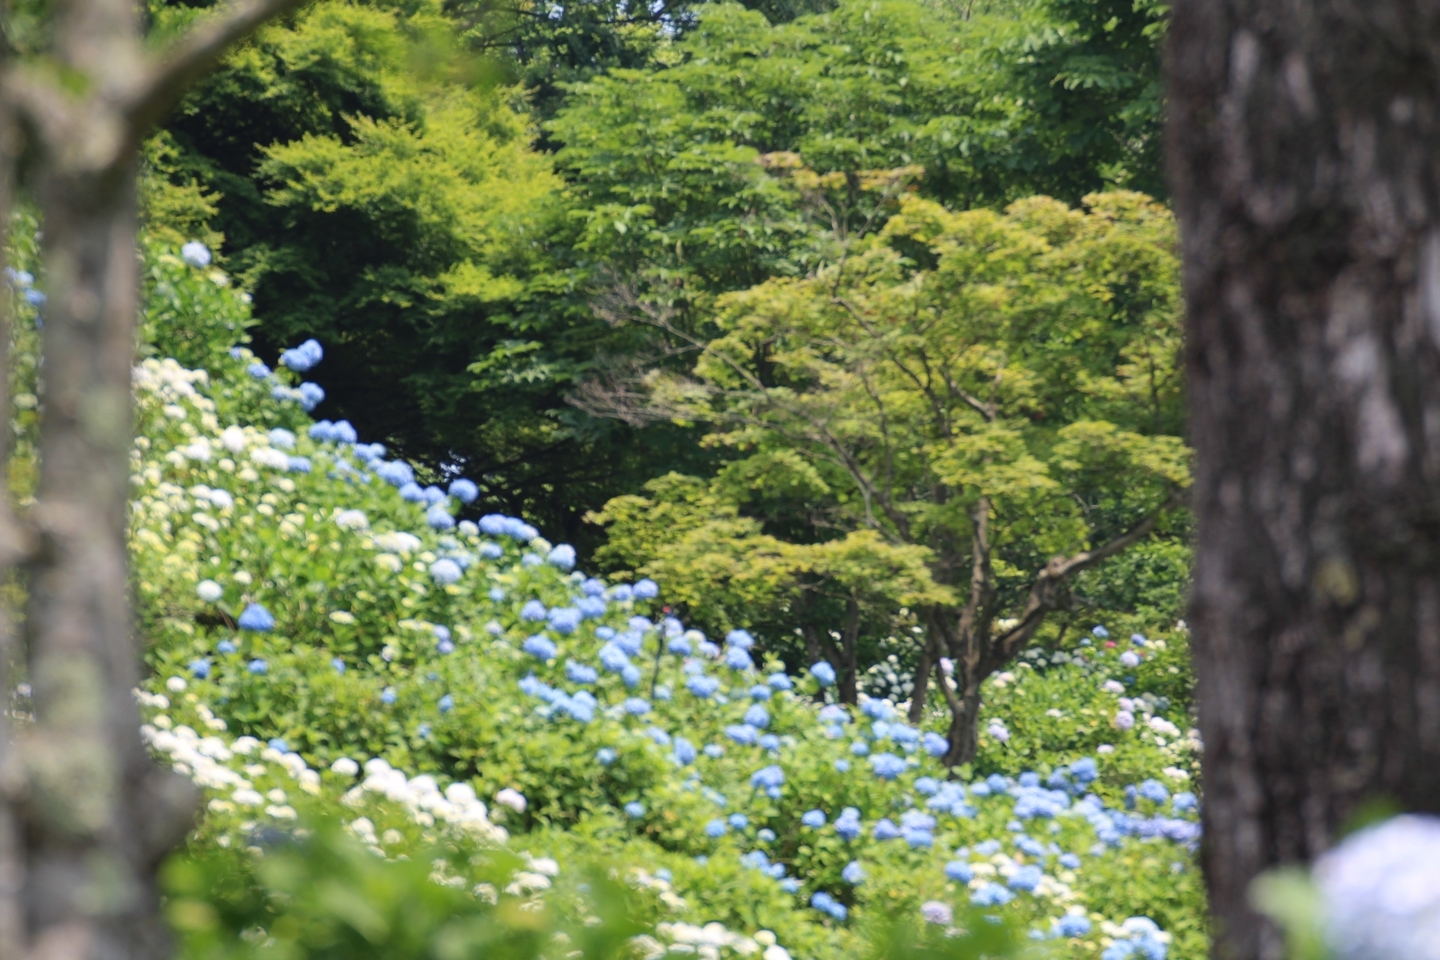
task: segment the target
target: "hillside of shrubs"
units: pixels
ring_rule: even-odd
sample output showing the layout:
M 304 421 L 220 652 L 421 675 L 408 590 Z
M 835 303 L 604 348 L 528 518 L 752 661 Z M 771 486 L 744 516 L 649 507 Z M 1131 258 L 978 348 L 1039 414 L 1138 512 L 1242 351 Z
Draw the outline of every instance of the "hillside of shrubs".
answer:
M 137 693 L 153 755 L 200 788 L 196 830 L 166 869 L 166 907 L 182 957 L 380 957 L 757 956 L 769 960 L 879 956 L 1201 957 L 1207 949 L 1198 850 L 1198 737 L 1192 727 L 1185 626 L 1133 635 L 1096 622 L 1052 649 L 1031 649 L 985 684 L 979 753 L 972 765 L 942 767 L 948 714 L 935 696 L 917 724 L 879 670 L 854 707 L 838 703 L 831 663 L 783 663 L 767 638 L 739 630 L 710 637 L 674 617 L 663 582 L 606 582 L 577 567 L 576 551 L 520 518 L 475 511 L 476 484 L 462 476 L 427 475 L 344 423 L 311 417 L 325 390 L 325 345 L 306 339 L 267 359 L 249 350 L 250 300 L 195 242 L 179 250 L 147 247 L 144 358 L 137 366 L 131 543 L 147 678 Z M 32 273 L 16 270 L 19 441 L 15 482 L 24 490 L 34 404 L 35 344 L 45 305 Z

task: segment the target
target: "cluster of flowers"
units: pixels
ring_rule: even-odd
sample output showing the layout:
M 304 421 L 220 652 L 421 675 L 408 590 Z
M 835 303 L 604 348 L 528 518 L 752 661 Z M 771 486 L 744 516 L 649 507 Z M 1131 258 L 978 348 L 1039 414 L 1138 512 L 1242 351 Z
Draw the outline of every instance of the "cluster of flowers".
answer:
M 455 480 L 447 491 L 419 487 L 408 463 L 384 460 L 384 447 L 358 443 L 351 425 L 321 421 L 310 428 L 312 441 L 344 447 L 359 465 L 346 479 L 361 480 L 373 475 L 394 488 L 397 501 L 425 504 L 427 524 L 437 535 L 453 529 L 469 542 L 427 534 L 445 555 L 427 563 L 435 584 L 457 583 L 474 560 L 469 551 L 496 560 L 504 549 L 480 536 L 518 542 L 521 569 L 545 566 L 568 574 L 569 598 L 508 597 L 505 587 L 494 586 L 490 599 L 511 604 L 512 628 L 530 632 L 519 647 L 537 666 L 518 683 L 543 716 L 583 723 L 649 721 L 656 705 L 676 696 L 669 685 L 656 683 L 650 700 L 633 694 L 649 656 L 677 658 L 684 689 L 698 702 L 730 708 L 734 722 L 722 728 L 725 741 L 758 750 L 749 785 L 758 795 L 780 798 L 786 783 L 779 703 L 787 713 L 795 710 L 794 679 L 781 671 L 757 676 L 753 637 L 735 630 L 719 645 L 670 616 L 656 621 L 633 612 L 632 602 L 656 599 L 660 588 L 650 580 L 609 586 L 573 571 L 576 552 L 565 544 L 553 548 L 522 520 L 495 514 L 455 525 L 448 501 L 472 502 L 479 492 L 469 480 Z M 1101 844 L 1117 844 L 1127 835 L 1182 839 L 1150 819 L 1107 808 L 1086 790 L 1098 773 L 1089 757 L 1052 773 L 1042 784 L 1039 774 L 1025 773 L 1016 782 L 999 776 L 968 784 L 921 776 L 912 783 L 926 805 L 867 825 L 874 840 L 902 840 L 913 851 L 936 847 L 941 815 L 970 820 L 985 805 L 1009 803 L 1014 831 L 1023 832 L 1023 822 L 1081 815 L 1092 823 Z M 890 702 L 866 697 L 857 715 L 835 703 L 811 714 L 829 739 L 849 738 L 849 755 L 866 758 L 870 771 L 881 783 L 899 781 L 949 749 L 944 737 L 903 723 Z M 1010 861 L 1002 874 L 994 863 L 972 865 L 962 857 L 945 866 L 947 879 L 970 883 L 972 903 L 997 907 L 1021 893 L 1059 897 L 1065 886 L 1044 872 L 1043 861 L 1077 869 L 1079 857 L 1029 837 L 1018 837 L 1014 847 L 1035 862 Z M 365 780 L 346 796 L 379 795 L 411 805 L 414 817 L 433 816 L 432 806 L 469 803 L 461 790 L 453 797 L 433 780 L 404 777 L 374 760 L 365 767 Z M 619 741 L 664 749 L 679 768 L 695 765 L 700 754 L 716 758 L 726 754 L 720 742 L 696 746 L 652 722 L 642 736 Z M 425 540 L 404 530 L 363 537 L 400 569 L 399 557 L 423 553 Z M 240 433 L 239 448 L 253 451 L 294 449 L 294 434 L 229 428 Z M 703 832 L 713 839 L 750 836 L 752 817 L 736 810 L 709 822 Z M 748 866 L 762 871 L 793 893 L 803 884 L 761 850 L 750 850 Z M 252 598 L 236 620 L 241 630 L 273 631 L 275 615 Z M 859 809 L 846 806 L 830 826 L 843 841 L 854 842 L 867 829 Z M 838 923 L 849 915 L 834 894 L 814 890 L 810 904 Z M 346 508 L 331 516 L 338 529 L 366 532 L 371 524 L 363 511 Z M 817 687 L 833 687 L 836 671 L 822 660 L 807 669 Z M 851 887 L 864 882 L 865 868 L 857 857 L 841 873 Z M 801 819 L 807 829 L 825 829 L 827 812 L 814 808 Z M 196 592 L 210 603 L 224 595 L 215 581 L 203 581 Z M 624 698 L 609 698 L 601 671 L 620 678 Z M 435 649 L 442 654 L 453 650 L 447 627 L 435 630 Z M 635 799 L 624 806 L 626 816 L 638 822 L 646 817 L 646 805 Z M 607 746 L 595 754 L 602 767 L 618 759 L 616 750 Z M 1135 788 L 1138 800 L 1156 803 L 1150 781 Z M 434 701 L 440 714 L 454 708 L 453 694 Z M 452 523 L 449 527 L 429 520 L 438 507 Z M 246 669 L 264 674 L 264 660 L 255 658 Z M 209 675 L 209 662 L 191 667 L 195 676 Z M 1178 794 L 1171 803 L 1178 814 L 1189 809 Z M 763 828 L 753 834 L 762 843 L 775 834 Z M 489 631 L 499 637 L 509 631 L 496 621 Z
M 148 717 L 141 734 L 153 752 L 208 793 L 207 812 L 231 826 L 218 837 L 221 845 L 249 841 L 258 828 L 252 817 L 262 814 L 286 829 L 299 817 L 282 784 L 291 783 L 310 796 L 322 797 L 326 791 L 321 775 L 279 739 L 265 744 L 249 736 L 226 740 L 227 723 L 188 692 L 186 679 L 173 676 L 166 681 L 168 692 L 187 701 L 181 706 L 165 695 L 136 690 L 136 698 Z M 445 828 L 488 847 L 503 847 L 509 838 L 505 829 L 492 822 L 487 807 L 468 784 L 455 781 L 443 787 L 435 777 L 425 774 L 409 777 L 378 757 L 361 764 L 351 758 L 339 758 L 329 768 L 340 784 L 354 783 L 336 801 L 363 813 L 347 823 L 351 834 L 380 856 L 408 856 L 410 838 L 397 827 L 409 823 L 426 830 Z M 764 929 L 749 937 L 731 932 L 718 922 L 699 926 L 679 922 L 661 922 L 652 936 L 642 935 L 632 941 L 637 956 L 659 957 L 668 950 L 661 941 L 696 949 L 704 955 L 762 956 L 762 960 L 791 960 L 773 933 Z M 561 867 L 553 859 L 525 855 L 502 893 L 524 899 L 547 891 Z M 686 905 L 670 891 L 668 871 L 658 871 L 663 876 L 635 875 L 632 885 L 658 893 L 665 906 L 679 910 Z M 526 806 L 525 797 L 509 787 L 496 793 L 495 803 L 521 812 Z M 171 719 L 170 712 L 190 712 L 207 733 Z M 490 884 L 477 884 L 472 893 L 493 903 L 500 893 Z M 463 887 L 463 878 L 436 874 L 434 881 Z M 263 847 L 251 846 L 252 853 L 263 855 Z

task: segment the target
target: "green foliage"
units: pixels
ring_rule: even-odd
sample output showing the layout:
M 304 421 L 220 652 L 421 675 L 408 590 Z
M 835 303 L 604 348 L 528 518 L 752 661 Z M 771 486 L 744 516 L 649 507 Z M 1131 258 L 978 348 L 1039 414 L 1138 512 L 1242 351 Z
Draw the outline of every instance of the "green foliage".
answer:
M 568 923 L 545 908 L 524 909 L 512 901 L 495 906 L 465 890 L 432 881 L 434 851 L 415 850 L 415 859 L 383 859 L 361 845 L 332 821 L 320 820 L 307 829 L 275 834 L 263 857 L 234 847 L 199 848 L 169 862 L 164 870 L 167 918 L 181 936 L 180 955 L 190 960 L 232 958 L 421 960 L 454 960 L 478 956 L 523 960 L 541 957 L 559 934 L 590 958 L 630 956 L 628 940 L 643 929 L 630 919 L 625 888 L 597 870 L 588 875 L 584 899 L 596 924 Z M 476 875 L 504 883 L 510 872 L 503 860 L 480 867 Z
M 227 365 L 229 349 L 249 341 L 247 330 L 256 323 L 251 313 L 249 295 L 233 288 L 227 275 L 217 268 L 206 270 L 195 269 L 184 263 L 174 251 L 174 245 L 158 239 L 147 239 L 144 252 L 144 273 L 145 297 L 140 329 L 145 353 L 172 358 L 191 368 L 220 369 Z
M 711 423 L 709 442 L 731 449 L 733 461 L 712 481 L 672 477 L 650 484 L 649 496 L 620 498 L 594 517 L 611 535 L 600 557 L 618 568 L 663 578 L 694 617 L 716 626 L 742 622 L 735 611 L 800 628 L 814 614 L 794 597 L 821 582 L 886 609 L 936 607 L 953 611 L 969 590 L 977 510 L 984 514 L 1000 609 L 1011 608 L 1049 557 L 1092 548 L 1122 533 L 1188 483 L 1188 454 L 1180 435 L 1178 284 L 1172 224 L 1164 210 L 1137 194 L 1091 196 L 1083 212 L 1043 198 L 1017 202 L 1005 212 L 950 213 L 932 202 L 907 197 L 876 239 L 857 242 L 848 260 L 804 278 L 776 279 L 718 300 L 717 338 L 692 340 L 698 359 L 687 377 L 653 369 L 639 381 L 652 416 Z M 1148 582 L 1096 571 L 1102 609 L 1125 610 L 1162 624 L 1172 621 L 1183 589 L 1185 547 L 1170 540 L 1123 564 L 1159 570 Z M 799 565 L 794 558 L 837 550 L 864 563 Z M 613 396 L 627 398 L 638 388 L 622 384 Z M 865 551 L 845 550 L 864 532 Z
M 675 350 L 675 338 L 599 320 L 629 317 L 638 296 L 688 332 L 708 331 L 711 298 L 779 276 L 802 276 L 844 256 L 845 239 L 879 229 L 908 185 L 951 206 L 996 205 L 1040 191 L 1072 201 L 1107 182 L 1157 189 L 1153 44 L 1164 11 L 1054 2 L 876 3 L 633 6 L 420 0 L 365 5 L 329 0 L 264 31 L 185 98 L 164 136 L 150 147 L 146 210 L 156 238 L 214 241 L 256 294 L 256 349 L 266 360 L 299 337 L 320 336 L 332 353 L 325 416 L 345 417 L 438 473 L 456 467 L 482 479 L 486 504 L 533 516 L 592 547 L 582 515 L 670 470 L 710 475 L 718 454 L 698 448 L 697 431 L 676 425 L 633 426 L 587 415 L 568 400 L 593 375 Z M 536 155 L 517 91 L 489 86 L 501 75 L 518 80 L 545 127 L 539 142 L 556 156 Z M 154 4 L 156 38 L 193 19 L 200 7 Z M 867 189 L 867 170 L 908 169 L 889 191 Z M 552 159 L 568 182 L 563 189 L 549 171 Z
M 588 687 L 599 701 L 593 723 L 567 721 L 516 686 L 526 675 L 571 690 L 564 661 L 593 659 L 600 625 L 623 627 L 632 615 L 660 616 L 671 599 L 612 601 L 606 615 L 554 636 L 562 653 L 547 663 L 519 649 L 539 628 L 518 615 L 531 597 L 552 608 L 573 601 L 579 581 L 541 558 L 549 544 L 490 540 L 469 527 L 438 534 L 420 525 L 421 509 L 352 467 L 346 447 L 309 440 L 303 414 L 245 373 L 245 350 L 207 376 L 152 358 L 140 368 L 132 547 L 150 675 L 142 698 L 152 744 L 208 788 L 209 802 L 191 852 L 170 874 L 170 909 L 188 956 L 393 953 L 444 958 L 456 942 L 470 951 L 550 951 L 554 932 L 567 932 L 573 949 L 609 894 L 583 864 L 600 862 L 623 886 L 624 916 L 663 937 L 689 936 L 707 921 L 777 939 L 797 958 L 995 953 L 1009 934 L 978 928 L 966 912 L 967 886 L 945 878 L 941 865 L 984 839 L 1010 837 L 1011 802 L 973 795 L 974 816 L 943 816 L 930 847 L 873 839 L 868 826 L 921 803 L 920 779 L 944 770 L 923 752 L 894 783 L 876 778 L 849 745 L 858 728 L 837 737 L 817 720 L 813 679 L 766 700 L 775 750 L 730 741 L 756 675 L 723 671 L 723 697 L 701 699 L 684 690 L 685 658 L 661 651 L 651 634 L 638 689 L 607 673 Z M 1196 776 L 1197 744 L 1188 728 L 1188 667 L 1182 642 L 1146 646 L 1138 668 L 1127 671 L 1114 648 L 1070 641 L 1064 663 L 1046 654 L 985 685 L 986 714 L 1010 725 L 1007 741 L 986 736 L 970 776 L 1035 770 L 1042 776 L 1088 752 L 1099 758 L 1096 793 L 1117 808 L 1131 780 L 1161 776 L 1177 790 Z M 1033 822 L 1030 832 L 1084 856 L 1078 870 L 1044 862 L 1057 887 L 995 910 L 1014 928 L 1046 929 L 1058 910 L 1082 909 L 1099 925 L 1092 935 L 1055 944 L 1066 955 L 1094 958 L 1118 929 L 1103 925 L 1134 913 L 1163 918 L 1176 957 L 1201 957 L 1199 886 L 1186 848 L 1158 838 L 1101 845 L 1083 816 Z M 942 936 L 942 928 L 903 931 L 923 902 L 956 903 L 956 922 L 996 941 Z M 524 811 L 497 806 L 482 820 L 455 815 L 452 786 L 489 798 L 508 787 L 526 796 Z M 805 810 L 856 807 L 868 828 L 853 842 L 800 821 Z M 441 587 L 426 572 L 437 556 L 463 552 L 474 562 L 459 583 Z M 679 767 L 655 730 L 722 749 Z M 236 616 L 251 601 L 265 604 L 277 621 L 270 632 L 236 631 Z M 802 884 L 795 895 L 739 858 L 758 850 Z M 309 471 L 277 467 L 274 425 L 299 433 L 289 455 L 309 458 Z M 834 922 L 805 905 L 814 890 L 833 891 L 851 911 L 847 922 Z M 785 787 L 774 797 L 752 788 L 751 774 L 768 763 L 783 764 Z M 564 864 L 540 896 L 518 879 L 550 856 Z M 1108 677 L 1122 684 L 1141 723 L 1119 730 Z M 1025 860 L 1007 842 L 982 868 L 1012 869 Z M 748 819 L 716 839 L 703 829 L 715 817 L 740 813 Z M 337 814 L 368 850 L 362 855 L 324 825 Z M 862 863 L 868 879 L 853 888 L 838 878 L 851 859 Z M 336 760 L 377 757 L 359 780 Z M 645 693 L 649 712 L 632 715 L 622 704 Z M 202 579 L 220 586 L 215 602 L 196 594 Z M 436 644 L 439 625 L 451 629 L 454 651 Z M 755 657 L 778 667 L 765 637 Z M 1143 799 L 1138 814 L 1163 810 Z

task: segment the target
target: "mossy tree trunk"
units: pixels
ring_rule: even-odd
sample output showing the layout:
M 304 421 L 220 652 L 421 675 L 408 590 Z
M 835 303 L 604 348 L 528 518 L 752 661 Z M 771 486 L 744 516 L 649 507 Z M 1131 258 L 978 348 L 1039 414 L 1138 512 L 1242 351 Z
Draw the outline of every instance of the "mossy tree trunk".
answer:
M 194 802 L 190 782 L 149 762 L 138 734 L 139 717 L 132 693 L 139 675 L 139 647 L 133 632 L 125 541 L 132 427 L 130 384 L 138 300 L 136 174 L 140 139 L 190 81 L 214 63 L 228 45 L 294 3 L 289 0 L 253 0 L 222 9 L 156 59 L 144 50 L 139 6 L 126 0 L 60 0 L 50 7 L 53 47 L 44 60 L 6 63 L 0 89 L 0 215 L 9 223 L 10 185 L 22 169 L 41 213 L 45 281 L 39 481 L 34 505 L 21 517 L 0 497 L 0 565 L 25 565 L 28 594 L 22 631 L 35 719 L 18 730 L 0 729 L 0 960 L 40 956 L 76 960 L 162 957 L 168 952 L 156 885 L 157 864 L 187 830 Z

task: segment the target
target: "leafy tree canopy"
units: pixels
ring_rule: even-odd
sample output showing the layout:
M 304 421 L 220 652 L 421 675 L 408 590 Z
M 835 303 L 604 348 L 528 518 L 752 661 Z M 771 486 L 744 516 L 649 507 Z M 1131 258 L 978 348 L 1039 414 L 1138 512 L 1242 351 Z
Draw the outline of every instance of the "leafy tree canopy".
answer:
M 618 499 L 594 518 L 611 526 L 610 554 L 638 571 L 662 575 L 711 622 L 775 608 L 797 593 L 828 591 L 860 604 L 865 593 L 884 595 L 886 609 L 918 605 L 932 654 L 952 660 L 955 685 L 940 684 L 953 709 L 952 760 L 969 759 L 979 683 L 1029 644 L 1048 613 L 1071 607 L 1070 578 L 1147 537 L 1190 481 L 1180 413 L 1178 287 L 1172 221 L 1163 208 L 1136 193 L 1088 196 L 1084 211 L 1044 198 L 1020 201 L 1003 212 L 951 213 L 932 201 L 908 196 L 880 234 L 856 243 L 849 258 L 803 278 L 778 278 L 719 299 L 712 339 L 690 338 L 698 359 L 684 375 L 656 367 L 591 391 L 591 402 L 622 416 L 704 422 L 714 426 L 707 442 L 727 448 L 734 459 L 709 483 L 673 478 L 651 486 L 650 497 Z M 690 336 L 656 312 L 636 312 L 675 338 Z M 853 648 L 837 651 L 844 673 L 858 666 Z M 857 627 L 852 618 L 833 628 L 846 642 Z

